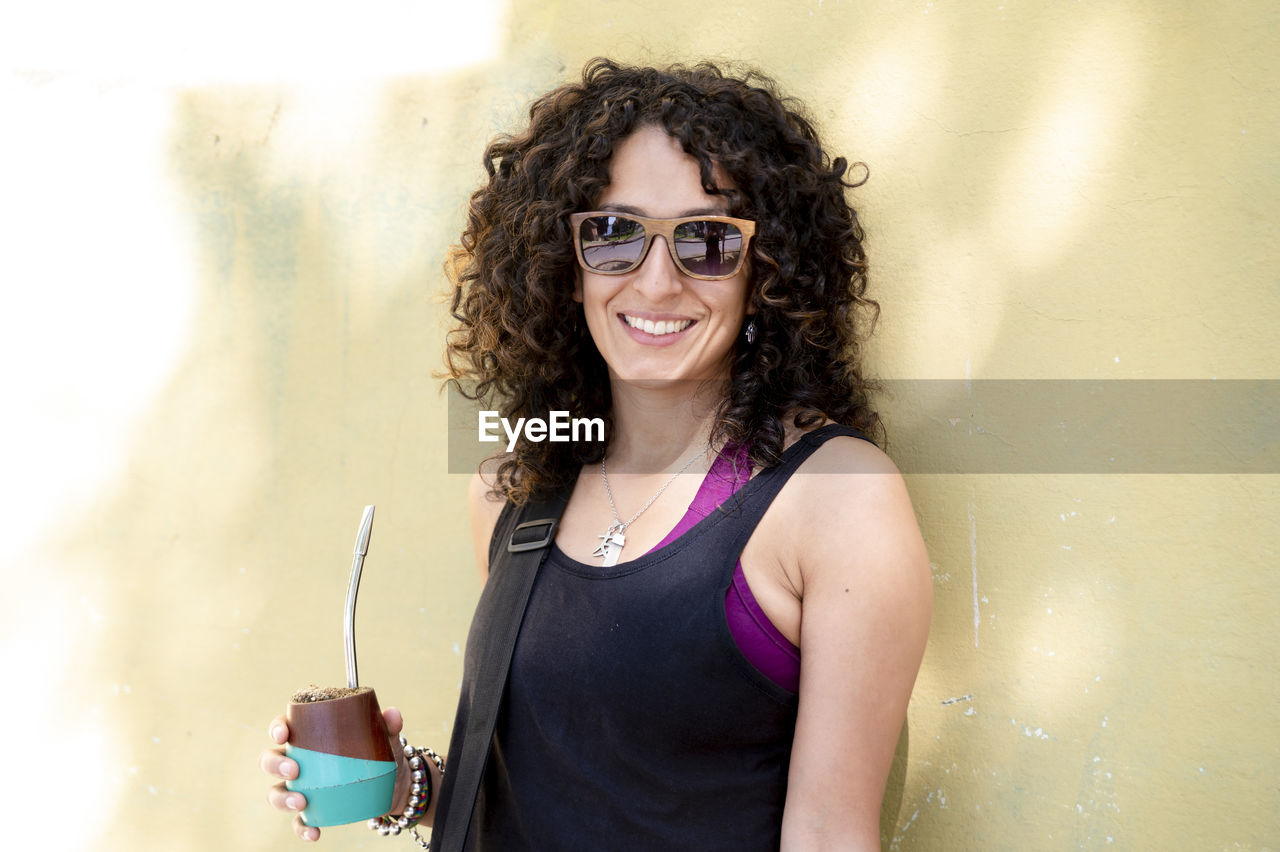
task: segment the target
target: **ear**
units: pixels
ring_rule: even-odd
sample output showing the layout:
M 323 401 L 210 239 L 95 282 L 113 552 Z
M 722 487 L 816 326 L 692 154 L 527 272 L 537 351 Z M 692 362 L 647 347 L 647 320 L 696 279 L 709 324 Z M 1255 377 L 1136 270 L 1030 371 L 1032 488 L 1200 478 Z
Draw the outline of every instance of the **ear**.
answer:
M 583 302 L 583 298 L 582 277 L 580 269 L 575 268 L 574 281 L 574 287 L 572 297 L 576 302 L 581 303 Z

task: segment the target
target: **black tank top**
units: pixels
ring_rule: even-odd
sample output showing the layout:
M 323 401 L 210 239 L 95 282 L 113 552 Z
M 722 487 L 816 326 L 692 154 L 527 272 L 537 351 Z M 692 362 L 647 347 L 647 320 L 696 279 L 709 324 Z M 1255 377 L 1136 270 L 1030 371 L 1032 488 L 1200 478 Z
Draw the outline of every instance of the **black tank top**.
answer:
M 630 562 L 608 568 L 579 563 L 554 548 L 536 579 L 514 653 L 505 694 L 466 847 L 483 852 L 526 850 L 774 850 L 778 849 L 797 700 L 746 661 L 729 632 L 723 604 L 739 555 L 770 503 L 798 466 L 828 438 L 838 435 L 864 436 L 849 427 L 830 425 L 806 434 L 786 451 L 780 464 L 757 475 L 721 507 L 669 545 Z

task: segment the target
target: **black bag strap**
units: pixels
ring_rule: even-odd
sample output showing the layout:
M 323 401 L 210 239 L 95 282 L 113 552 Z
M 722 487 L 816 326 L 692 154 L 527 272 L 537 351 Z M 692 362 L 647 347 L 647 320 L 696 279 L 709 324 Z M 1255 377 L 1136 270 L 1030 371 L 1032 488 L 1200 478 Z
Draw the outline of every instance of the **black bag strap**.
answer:
M 497 521 L 489 550 L 489 577 L 485 590 L 494 596 L 485 605 L 484 641 L 465 683 L 454 725 L 445 780 L 441 786 L 431 840 L 432 852 L 463 852 L 479 788 L 487 761 L 515 646 L 534 581 L 548 554 L 572 488 L 568 488 L 546 501 L 518 507 L 508 501 Z M 468 644 L 478 640 L 474 625 Z

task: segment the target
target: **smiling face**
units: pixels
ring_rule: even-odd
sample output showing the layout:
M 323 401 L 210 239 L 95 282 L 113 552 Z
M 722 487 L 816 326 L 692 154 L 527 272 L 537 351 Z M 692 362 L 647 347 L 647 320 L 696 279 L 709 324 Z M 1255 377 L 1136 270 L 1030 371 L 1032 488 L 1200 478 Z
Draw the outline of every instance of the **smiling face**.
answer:
M 733 350 L 746 314 L 748 267 L 723 280 L 699 280 L 683 274 L 674 264 L 663 237 L 655 237 L 645 259 L 635 270 L 623 275 L 603 275 L 580 269 L 573 297 L 583 304 L 588 328 L 614 379 L 629 381 L 727 379 Z M 609 165 L 610 181 L 593 209 L 659 218 L 710 214 L 725 215 L 728 211 L 727 199 L 705 193 L 701 183 L 698 160 L 682 151 L 679 142 L 659 127 L 645 126 L 618 144 Z M 730 189 L 732 182 L 718 168 L 713 172 L 718 185 Z

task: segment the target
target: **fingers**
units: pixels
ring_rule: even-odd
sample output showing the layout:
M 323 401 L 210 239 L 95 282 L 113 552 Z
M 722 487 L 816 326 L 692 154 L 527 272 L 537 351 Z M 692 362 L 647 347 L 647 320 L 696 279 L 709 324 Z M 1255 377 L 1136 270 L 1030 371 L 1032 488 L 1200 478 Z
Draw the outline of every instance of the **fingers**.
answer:
M 318 841 L 320 836 L 320 832 L 318 828 L 306 825 L 302 822 L 301 815 L 295 817 L 293 825 L 295 832 L 301 839 L 308 841 Z
M 270 805 L 279 810 L 294 812 L 301 812 L 306 806 L 306 799 L 301 793 L 287 790 L 284 784 L 278 784 L 269 788 L 267 797 Z
M 275 750 L 268 749 L 260 753 L 260 770 L 273 777 L 290 780 L 298 777 L 299 769 L 296 762 Z
M 403 717 L 397 707 L 388 707 L 383 712 L 384 719 L 389 733 L 392 737 L 397 737 L 401 732 L 403 728 Z
M 384 720 L 391 740 L 392 748 L 397 766 L 397 779 L 393 800 L 392 813 L 402 812 L 407 804 L 411 779 L 411 772 L 403 750 L 400 746 L 397 739 L 403 728 L 403 716 L 396 707 L 388 707 L 383 712 Z
M 268 802 L 273 808 L 296 813 L 293 823 L 293 828 L 298 837 L 307 841 L 318 841 L 320 834 L 319 828 L 303 824 L 300 812 L 306 807 L 306 799 L 301 793 L 290 791 L 282 783 L 271 786 L 268 791 Z M 287 780 L 297 778 L 299 771 L 297 763 L 284 755 L 277 749 L 267 749 L 260 754 L 260 767 L 263 772 L 271 776 Z M 287 742 L 289 735 L 288 727 L 283 716 L 276 716 L 268 726 L 268 736 L 278 745 L 283 745 Z
M 288 739 L 289 734 L 287 725 L 283 715 L 274 718 L 268 727 L 268 733 L 270 738 L 279 745 L 283 745 Z

